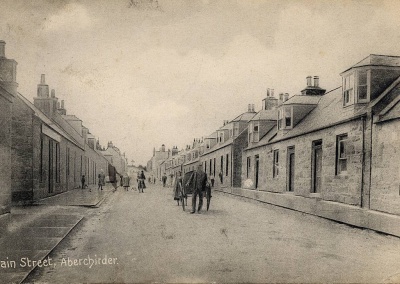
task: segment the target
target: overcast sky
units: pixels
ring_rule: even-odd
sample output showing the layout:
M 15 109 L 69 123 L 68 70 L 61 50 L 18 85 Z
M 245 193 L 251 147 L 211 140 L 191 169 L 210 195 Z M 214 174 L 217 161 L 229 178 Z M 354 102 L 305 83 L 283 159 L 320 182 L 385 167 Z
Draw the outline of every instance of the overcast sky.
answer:
M 138 164 L 145 164 L 151 157 L 153 147 L 159 148 L 163 142 L 168 149 L 175 145 L 180 149 L 197 138 L 208 135 L 221 126 L 224 120 L 229 120 L 246 111 L 248 103 L 253 103 L 259 111 L 267 88 L 275 88 L 275 93 L 288 92 L 291 96 L 299 93 L 306 84 L 306 75 L 320 76 L 320 86 L 329 90 L 341 85 L 340 73 L 372 53 L 381 54 L 400 55 L 400 1 L 186 1 L 114 0 L 110 1 L 0 0 L 0 40 L 6 40 L 6 57 L 18 61 L 17 77 L 20 92 L 32 102 L 42 73 L 46 75 L 46 81 L 59 99 L 64 99 L 67 113 L 77 115 L 105 147 L 110 140 Z

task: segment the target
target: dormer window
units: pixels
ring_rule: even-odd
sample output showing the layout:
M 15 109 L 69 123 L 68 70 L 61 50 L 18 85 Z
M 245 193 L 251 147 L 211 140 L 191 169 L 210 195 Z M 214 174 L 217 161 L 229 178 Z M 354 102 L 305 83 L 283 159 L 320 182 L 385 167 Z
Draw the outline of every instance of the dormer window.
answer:
M 343 79 L 343 106 L 347 106 L 353 104 L 354 104 L 354 75 L 353 73 L 346 76 Z
M 233 126 L 233 136 L 235 136 L 235 137 L 239 135 L 239 125 L 236 121 Z
M 362 103 L 364 102 L 368 102 L 369 97 L 368 94 L 368 82 L 369 72 L 366 70 L 359 70 L 358 73 L 358 102 Z
M 291 129 L 293 126 L 293 110 L 292 106 L 283 106 L 278 112 L 278 129 Z

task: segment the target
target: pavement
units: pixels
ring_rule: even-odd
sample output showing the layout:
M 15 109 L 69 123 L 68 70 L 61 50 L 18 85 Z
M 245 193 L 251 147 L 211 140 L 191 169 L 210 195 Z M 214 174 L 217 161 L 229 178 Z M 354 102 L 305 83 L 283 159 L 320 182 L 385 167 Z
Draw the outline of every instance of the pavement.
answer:
M 37 266 L 41 267 L 51 265 L 52 260 L 49 256 L 50 252 L 58 245 L 85 216 L 85 211 L 90 207 L 98 207 L 113 190 L 112 185 L 106 185 L 103 191 L 98 191 L 97 188 L 80 189 L 76 189 L 50 197 L 36 201 L 31 206 L 23 206 L 13 207 L 10 213 L 0 217 L 0 283 L 21 283 Z

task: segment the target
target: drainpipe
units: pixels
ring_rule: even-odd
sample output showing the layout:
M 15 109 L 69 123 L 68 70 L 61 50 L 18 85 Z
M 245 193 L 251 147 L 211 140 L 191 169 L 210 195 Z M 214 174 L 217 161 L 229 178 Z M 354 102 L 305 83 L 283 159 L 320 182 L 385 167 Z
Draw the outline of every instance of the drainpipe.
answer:
M 373 112 L 371 109 L 370 118 L 370 160 L 370 165 L 369 178 L 368 201 L 368 209 L 372 208 L 371 207 L 370 205 L 371 195 L 370 191 L 371 189 L 372 171 L 372 161 L 373 137 Z
M 363 204 L 364 195 L 364 183 L 365 165 L 365 117 L 361 117 L 362 125 L 362 167 L 361 180 L 360 199 L 360 207 L 363 208 L 364 202 Z

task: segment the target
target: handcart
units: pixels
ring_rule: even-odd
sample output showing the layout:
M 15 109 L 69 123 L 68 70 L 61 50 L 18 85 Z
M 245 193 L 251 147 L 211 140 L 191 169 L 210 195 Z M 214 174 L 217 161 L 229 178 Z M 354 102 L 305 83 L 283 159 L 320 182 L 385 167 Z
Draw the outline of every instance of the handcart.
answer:
M 183 210 L 184 212 L 185 210 L 185 202 L 187 206 L 187 201 L 188 195 L 193 195 L 194 181 L 192 180 L 189 185 L 186 185 L 188 181 L 193 173 L 193 171 L 188 171 L 190 172 L 185 173 L 182 179 L 182 184 L 179 184 L 179 192 L 180 190 L 178 205 L 180 200 Z M 205 196 L 207 201 L 207 211 L 209 210 L 211 198 L 211 187 L 207 181 L 207 183 L 205 192 Z

